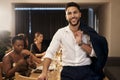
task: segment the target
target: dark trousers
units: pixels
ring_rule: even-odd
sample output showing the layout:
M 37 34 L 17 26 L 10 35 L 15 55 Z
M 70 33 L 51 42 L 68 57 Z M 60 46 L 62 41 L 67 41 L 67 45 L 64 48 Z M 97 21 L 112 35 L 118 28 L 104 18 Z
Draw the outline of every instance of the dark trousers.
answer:
M 90 66 L 64 66 L 62 71 L 61 74 L 61 80 L 98 80 L 96 74 L 94 74 L 92 70 L 91 71 Z

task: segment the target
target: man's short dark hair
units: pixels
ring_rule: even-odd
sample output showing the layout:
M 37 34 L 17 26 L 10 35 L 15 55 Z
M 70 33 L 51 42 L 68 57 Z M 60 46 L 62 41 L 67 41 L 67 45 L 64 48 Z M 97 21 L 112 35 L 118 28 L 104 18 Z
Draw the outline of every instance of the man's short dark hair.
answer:
M 70 3 L 67 3 L 65 7 L 65 12 L 67 9 L 68 8 L 73 6 L 76 7 L 80 12 L 80 7 L 77 3 L 73 2 L 68 2 Z

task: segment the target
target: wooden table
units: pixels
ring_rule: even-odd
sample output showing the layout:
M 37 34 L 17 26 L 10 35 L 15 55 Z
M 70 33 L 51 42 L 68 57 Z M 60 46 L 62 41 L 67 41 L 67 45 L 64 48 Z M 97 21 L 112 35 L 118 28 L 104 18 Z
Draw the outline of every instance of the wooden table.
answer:
M 48 71 L 48 80 L 60 80 L 60 73 L 62 68 L 61 68 L 61 65 L 59 63 L 56 63 L 56 61 L 53 61 L 51 64 L 50 67 L 52 66 L 55 66 L 52 68 L 49 69 L 49 71 Z M 38 78 L 38 76 L 42 73 L 39 71 L 43 69 L 41 68 L 40 67 L 42 67 L 42 64 L 39 64 L 37 65 L 37 69 L 34 70 L 31 73 L 30 77 L 32 77 L 32 78 Z M 39 70 L 38 72 L 36 70 Z M 38 67 L 39 67 L 39 68 Z
M 48 80 L 60 80 L 60 73 L 57 71 L 48 71 Z M 39 73 L 31 73 L 30 77 L 35 78 L 36 78 L 41 74 Z
M 48 73 L 48 80 L 60 80 L 60 73 L 62 68 L 61 63 L 62 62 L 61 57 L 62 53 L 61 52 L 57 52 L 53 59 L 52 63 L 50 65 Z M 32 71 L 30 77 L 36 78 L 42 73 L 34 73 L 34 71 Z M 42 63 L 37 65 L 37 68 L 43 65 L 43 61 Z M 39 69 L 42 70 L 42 69 L 43 68 Z M 52 65 L 52 70 L 51 68 Z

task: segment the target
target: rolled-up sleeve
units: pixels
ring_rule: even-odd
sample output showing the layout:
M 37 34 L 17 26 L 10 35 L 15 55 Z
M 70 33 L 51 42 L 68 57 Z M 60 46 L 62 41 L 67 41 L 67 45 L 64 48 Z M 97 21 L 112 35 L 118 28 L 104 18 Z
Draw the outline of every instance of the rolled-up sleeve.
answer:
M 92 48 L 91 54 L 88 56 L 92 57 L 96 57 L 96 55 L 94 49 Z
M 53 59 L 54 56 L 60 45 L 60 31 L 58 30 L 53 37 L 51 42 L 47 50 L 46 49 L 46 53 L 44 57 L 44 58 L 48 58 Z

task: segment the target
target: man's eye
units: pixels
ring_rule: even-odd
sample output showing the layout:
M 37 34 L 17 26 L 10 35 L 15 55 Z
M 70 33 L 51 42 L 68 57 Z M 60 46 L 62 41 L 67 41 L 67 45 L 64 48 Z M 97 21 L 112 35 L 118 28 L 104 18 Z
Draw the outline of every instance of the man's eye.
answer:
M 79 12 L 75 11 L 74 14 L 77 14 Z

